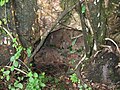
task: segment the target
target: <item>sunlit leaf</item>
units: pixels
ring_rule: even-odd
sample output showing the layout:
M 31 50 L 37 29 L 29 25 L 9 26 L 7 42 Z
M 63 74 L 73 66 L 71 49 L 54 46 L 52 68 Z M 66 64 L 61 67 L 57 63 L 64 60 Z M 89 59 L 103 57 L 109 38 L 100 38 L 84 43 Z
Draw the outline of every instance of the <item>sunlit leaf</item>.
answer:
M 9 70 L 2 72 L 6 75 L 9 75 L 10 73 L 10 71 Z
M 27 54 L 29 58 L 31 55 L 31 47 L 30 47 L 28 48 L 27 49 Z
M 87 84 L 82 85 L 85 87 L 83 88 L 87 88 L 88 87 Z
M 17 83 L 15 87 L 17 87 L 21 89 L 23 88 L 23 87 L 22 83 L 18 83 L 18 85 Z
M 0 0 L 0 6 L 3 6 L 5 4 L 5 0 Z
M 36 73 L 34 73 L 34 77 L 38 77 L 38 74 Z
M 5 68 L 3 68 L 2 67 L 1 72 L 4 72 Z
M 70 80 L 74 83 L 78 82 L 78 78 L 76 74 L 75 73 L 71 75 L 70 76 Z
M 10 90 L 16 90 L 13 86 Z
M 9 1 L 9 0 L 5 0 L 7 4 Z
M 17 61 L 14 61 L 13 64 L 13 66 L 18 67 L 18 65 L 19 65 Z
M 72 54 L 76 52 L 76 50 L 72 50 L 71 52 L 70 50 L 70 54 Z
M 10 76 L 8 74 L 6 77 L 7 82 L 8 81 L 10 80 Z
M 12 62 L 15 60 L 15 56 L 12 56 L 10 59 L 11 63 Z
M 29 82 L 34 82 L 34 81 L 33 77 L 30 77 L 29 80 Z
M 7 24 L 7 22 L 6 18 L 1 19 L 3 20 L 4 24 Z
M 72 46 L 74 46 L 77 40 L 77 38 L 72 41 Z
M 2 25 L 2 21 L 0 19 L 0 27 Z
M 92 90 L 91 86 L 90 88 L 89 86 L 88 90 Z
M 4 79 L 3 75 L 2 77 L 1 75 L 0 79 Z
M 17 39 L 15 38 L 14 37 L 13 42 L 16 42 Z
M 40 83 L 41 88 L 42 87 L 43 87 L 47 86 L 43 83 Z
M 82 5 L 82 13 L 85 13 L 86 9 L 85 5 Z
M 28 77 L 32 77 L 33 76 L 32 72 L 30 72 L 27 74 Z
M 12 66 L 10 70 L 13 71 L 14 71 L 14 66 Z

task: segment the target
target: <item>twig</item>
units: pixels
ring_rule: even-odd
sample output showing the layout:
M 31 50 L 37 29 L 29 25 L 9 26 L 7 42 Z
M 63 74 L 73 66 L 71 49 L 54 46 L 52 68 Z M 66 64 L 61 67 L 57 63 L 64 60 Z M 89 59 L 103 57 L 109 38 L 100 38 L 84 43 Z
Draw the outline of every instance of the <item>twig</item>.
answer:
M 27 73 L 17 68 L 14 68 L 15 70 L 20 72 L 26 75 L 27 75 Z M 10 69 L 12 67 L 10 66 L 5 66 L 5 67 Z
M 74 70 L 76 70 L 83 60 L 85 60 L 86 56 L 86 54 L 84 54 L 84 55 L 80 61 L 79 61 Z
M 83 34 L 80 34 L 76 36 L 71 38 L 71 39 L 75 39 L 83 36 Z
M 120 50 L 116 42 L 110 38 L 105 38 L 105 40 L 111 41 L 116 47 L 117 50 L 120 55 Z
M 18 59 L 28 70 L 29 72 L 30 69 L 29 68 L 22 60 Z
M 12 40 L 14 39 L 14 38 L 10 32 L 3 26 L 0 25 L 0 28 L 4 28 L 2 29 L 9 35 Z M 14 42 L 17 44 L 18 46 L 18 42 Z
M 107 45 L 99 45 L 104 48 L 108 48 L 112 53 L 113 51 L 113 50 L 111 46 Z
M 5 27 L 1 26 L 0 27 L 1 29 L 2 27 L 4 31 L 9 35 L 12 40 L 14 39 L 12 35 Z

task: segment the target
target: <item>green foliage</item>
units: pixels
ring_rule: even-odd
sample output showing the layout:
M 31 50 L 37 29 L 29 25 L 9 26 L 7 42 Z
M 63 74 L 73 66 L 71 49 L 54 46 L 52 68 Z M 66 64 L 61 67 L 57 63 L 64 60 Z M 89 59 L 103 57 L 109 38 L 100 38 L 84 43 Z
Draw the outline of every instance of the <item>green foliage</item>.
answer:
M 0 19 L 0 27 L 2 25 L 2 21 Z
M 2 24 L 6 25 L 7 24 L 7 20 L 8 19 L 4 18 L 0 20 L 0 27 Z
M 70 74 L 70 79 L 73 83 L 77 83 L 79 79 L 78 78 L 76 74 L 75 73 L 71 75 Z
M 6 18 L 3 18 L 2 20 L 5 25 L 7 24 L 7 22 Z
M 9 2 L 9 0 L 0 0 L 0 6 L 3 6 L 4 4 Z
M 86 84 L 81 84 L 80 80 L 74 72 L 71 76 L 70 74 L 70 79 L 72 82 L 73 83 L 79 84 L 78 85 L 79 90 L 91 90 L 93 89 Z
M 79 90 L 91 90 L 93 89 L 86 84 L 80 85 L 82 84 L 78 84 Z
M 40 75 L 39 75 L 36 73 L 30 72 L 26 75 L 29 77 L 28 82 L 26 88 L 26 90 L 42 90 L 42 88 L 46 86 L 44 82 L 45 77 L 45 73 L 43 73 Z
M 31 50 L 32 52 L 31 48 L 32 49 L 30 46 L 28 49 L 27 47 L 27 54 L 29 58 L 31 55 Z
M 15 47 L 16 51 L 16 52 L 10 59 L 10 60 L 13 64 L 11 70 L 12 72 L 14 69 L 14 67 L 18 67 L 19 64 L 17 60 L 20 58 L 22 50 L 23 50 L 23 47 L 19 45 L 16 44 L 17 40 L 16 42 L 16 38 L 14 38 L 13 41 L 14 44 L 11 46 Z
M 23 50 L 26 50 L 28 58 L 29 57 L 31 56 L 31 47 L 30 47 L 26 49 L 25 49 L 20 45 L 17 44 L 17 39 L 15 38 L 13 39 L 13 43 L 12 48 L 13 46 L 16 50 L 16 52 L 13 56 L 12 55 L 10 59 L 11 65 L 12 66 L 8 66 L 9 68 L 10 69 L 2 68 L 1 70 L 2 74 L 0 78 L 3 80 L 4 80 L 8 81 L 5 83 L 8 83 L 8 88 L 10 90 L 23 90 L 23 84 L 25 83 L 21 83 L 19 82 L 25 78 L 23 77 L 27 77 L 28 79 L 26 80 L 27 82 L 25 87 L 24 88 L 26 87 L 26 90 L 41 90 L 44 86 L 45 88 L 44 78 L 45 80 L 45 73 L 43 73 L 39 75 L 35 72 L 33 73 L 29 68 L 26 74 L 20 67 L 20 65 L 18 61 L 20 57 Z M 9 83 L 10 82 L 12 78 L 11 77 L 14 72 L 17 74 L 17 73 L 19 74 L 20 72 L 24 72 L 25 76 L 21 76 L 17 77 L 16 76 L 14 77 L 15 79 L 13 83 Z
M 82 5 L 82 13 L 84 14 L 86 10 L 86 9 L 85 5 Z
M 75 38 L 72 42 L 72 46 L 74 46 L 77 40 L 77 38 Z
M 23 89 L 23 84 L 16 80 L 13 85 L 9 85 L 8 89 L 9 88 L 11 90 L 18 90 Z

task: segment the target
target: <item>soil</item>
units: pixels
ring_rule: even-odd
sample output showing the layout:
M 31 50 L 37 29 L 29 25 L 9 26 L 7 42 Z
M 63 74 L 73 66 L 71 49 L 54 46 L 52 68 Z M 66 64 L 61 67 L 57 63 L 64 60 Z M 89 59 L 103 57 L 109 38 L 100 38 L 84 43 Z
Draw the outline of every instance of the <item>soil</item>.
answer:
M 79 52 L 70 53 L 70 46 L 71 46 L 73 41 L 71 38 L 72 36 L 76 36 L 82 33 L 78 32 L 80 31 L 64 30 L 60 30 L 50 34 L 46 40 L 45 44 L 44 45 L 40 51 L 35 55 L 34 60 L 35 67 L 34 67 L 37 72 L 44 72 L 49 76 L 59 77 L 62 76 L 66 77 L 68 76 L 67 72 L 68 73 L 70 69 L 75 67 L 78 62 L 81 58 L 81 52 L 77 53 Z M 110 43 L 108 44 L 110 45 L 114 48 L 113 50 L 114 52 L 111 51 L 107 48 L 101 48 L 100 52 L 94 57 L 94 56 L 88 61 L 83 62 L 85 65 L 84 69 L 81 70 L 81 67 L 79 68 L 77 73 L 80 75 L 84 82 L 91 84 L 89 85 L 93 85 L 93 88 L 95 88 L 95 90 L 113 90 L 114 87 L 119 88 L 120 80 L 119 75 L 120 77 L 120 68 L 118 65 L 120 61 L 120 57 L 118 53 L 114 51 L 116 50 L 114 46 Z M 83 38 L 82 36 L 78 38 L 75 44 L 72 48 L 72 49 L 77 51 L 80 50 L 84 45 Z M 72 62 L 73 59 L 74 61 L 74 63 L 70 63 Z M 73 90 L 78 90 L 76 89 L 70 89 Z M 62 83 L 64 82 L 66 81 L 62 81 Z M 84 75 L 81 74 L 84 73 Z M 102 89 L 100 89 L 101 86 Z M 98 86 L 99 88 L 97 88 Z M 46 88 L 45 90 L 47 90 Z

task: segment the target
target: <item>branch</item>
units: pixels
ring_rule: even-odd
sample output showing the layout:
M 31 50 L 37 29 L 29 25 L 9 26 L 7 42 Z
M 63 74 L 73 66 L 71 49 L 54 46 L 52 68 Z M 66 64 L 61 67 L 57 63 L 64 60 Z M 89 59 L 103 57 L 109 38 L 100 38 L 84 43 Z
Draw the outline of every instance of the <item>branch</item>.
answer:
M 119 47 L 115 41 L 110 38 L 105 38 L 105 40 L 111 41 L 116 47 L 117 50 L 120 55 L 120 51 Z
M 14 68 L 15 70 L 20 72 L 26 75 L 27 75 L 27 73 L 17 68 Z M 5 66 L 5 67 L 10 69 L 12 67 L 10 66 Z
M 81 63 L 81 62 L 85 60 L 86 56 L 86 54 L 84 54 L 84 55 L 80 61 L 79 61 L 74 70 L 76 70 Z
M 0 28 L 1 28 L 9 35 L 13 42 L 14 37 L 12 35 L 5 27 L 6 26 L 1 26 L 0 24 Z M 18 42 L 14 42 L 17 44 L 18 46 Z

